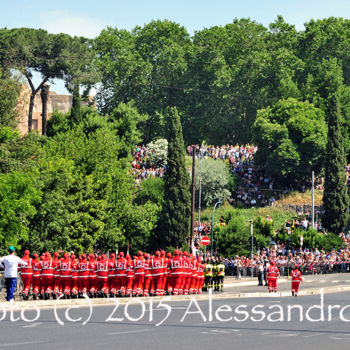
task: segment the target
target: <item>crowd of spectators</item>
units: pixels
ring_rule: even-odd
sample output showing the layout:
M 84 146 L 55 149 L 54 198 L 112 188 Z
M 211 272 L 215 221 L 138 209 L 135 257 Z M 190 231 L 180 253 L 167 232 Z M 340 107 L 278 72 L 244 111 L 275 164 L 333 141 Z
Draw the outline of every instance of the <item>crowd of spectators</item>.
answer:
M 253 263 L 254 275 L 257 275 L 258 267 L 262 265 L 265 269 L 273 259 L 280 270 L 282 276 L 287 276 L 291 269 L 298 265 L 303 274 L 323 274 L 333 272 L 350 272 L 350 248 L 339 249 L 338 251 L 334 250 L 327 252 L 322 249 L 287 249 L 284 244 L 276 244 L 270 248 L 258 249 L 257 253 L 253 256 Z M 250 275 L 251 271 L 251 261 L 250 257 L 240 256 L 236 255 L 235 257 L 223 259 L 226 269 L 226 274 L 238 277 L 245 275 Z M 205 258 L 210 259 L 210 254 Z M 220 259 L 214 256 L 213 259 Z
M 137 146 L 132 153 L 133 159 L 131 164 L 132 168 L 130 170 L 131 174 L 135 177 L 137 183 L 148 178 L 153 177 L 163 177 L 167 167 L 157 167 L 149 160 L 147 147 L 143 145 L 141 146 Z

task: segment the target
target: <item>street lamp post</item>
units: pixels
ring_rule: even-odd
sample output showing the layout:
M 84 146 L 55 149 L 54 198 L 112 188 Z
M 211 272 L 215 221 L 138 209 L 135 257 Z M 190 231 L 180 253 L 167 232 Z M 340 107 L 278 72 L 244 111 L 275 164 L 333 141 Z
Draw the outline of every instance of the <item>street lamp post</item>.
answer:
M 253 252 L 254 246 L 253 229 L 253 220 L 249 220 L 250 225 L 251 241 L 251 278 L 255 277 L 254 276 L 253 271 Z
M 215 205 L 213 211 L 212 217 L 211 234 L 211 255 L 213 255 L 213 234 L 214 220 L 214 216 L 216 208 L 219 205 L 223 203 L 219 200 L 218 201 Z

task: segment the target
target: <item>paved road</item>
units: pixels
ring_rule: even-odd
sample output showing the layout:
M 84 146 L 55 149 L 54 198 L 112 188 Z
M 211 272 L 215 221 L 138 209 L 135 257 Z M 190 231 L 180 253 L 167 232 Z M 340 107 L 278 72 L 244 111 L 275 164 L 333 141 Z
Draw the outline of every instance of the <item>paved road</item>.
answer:
M 316 296 L 273 298 L 226 299 L 207 301 L 198 301 L 198 307 L 194 301 L 165 302 L 171 307 L 170 315 L 163 323 L 168 311 L 165 307 L 159 307 L 158 303 L 154 303 L 152 308 L 146 303 L 143 317 L 139 321 L 135 320 L 142 315 L 142 299 L 132 299 L 132 302 L 141 304 L 128 306 L 122 305 L 114 312 L 113 306 L 93 307 L 91 319 L 83 326 L 82 323 L 88 319 L 90 310 L 87 306 L 69 310 L 68 316 L 75 319 L 82 317 L 80 322 L 68 322 L 65 316 L 67 309 L 57 309 L 57 315 L 64 324 L 60 325 L 52 310 L 41 310 L 40 316 L 37 320 L 30 322 L 17 321 L 11 323 L 9 311 L 0 323 L 0 349 L 66 349 L 131 349 L 165 349 L 169 350 L 192 349 L 211 350 L 216 349 L 247 349 L 272 350 L 276 349 L 293 350 L 302 348 L 322 350 L 339 349 L 350 349 L 350 332 L 349 323 L 344 320 L 350 320 L 350 306 L 340 315 L 339 310 L 350 304 L 349 292 L 324 295 L 324 321 L 311 322 L 308 317 L 314 320 L 320 318 L 321 312 L 317 308 L 307 311 L 313 305 L 321 305 L 321 296 Z M 300 310 L 292 309 L 290 320 L 288 320 L 288 305 L 296 305 L 303 310 L 303 320 L 300 322 Z M 328 306 L 339 304 L 339 308 L 332 309 L 332 318 L 329 322 Z M 29 319 L 36 315 L 31 311 L 27 311 L 23 315 Z M 124 318 L 123 321 L 107 321 L 109 317 Z M 21 315 L 17 310 L 13 315 L 14 319 Z M 217 318 L 231 319 L 225 322 Z M 259 321 L 263 316 L 262 312 L 266 313 L 264 319 Z M 208 319 L 211 313 L 213 319 Z M 221 313 L 217 311 L 220 306 Z M 154 325 L 161 322 L 160 326 Z

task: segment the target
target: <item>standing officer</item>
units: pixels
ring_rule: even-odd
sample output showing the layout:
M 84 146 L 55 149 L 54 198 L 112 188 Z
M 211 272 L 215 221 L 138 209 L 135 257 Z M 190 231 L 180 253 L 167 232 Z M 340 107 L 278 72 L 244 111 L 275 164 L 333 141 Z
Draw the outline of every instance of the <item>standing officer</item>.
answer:
M 303 279 L 300 271 L 299 270 L 299 265 L 296 265 L 294 270 L 292 270 L 291 275 L 292 279 L 291 286 L 292 296 L 298 297 L 298 294 L 300 282 L 303 282 Z
M 7 294 L 6 301 L 10 301 L 14 299 L 14 294 L 17 283 L 17 279 L 18 265 L 26 266 L 27 262 L 14 255 L 15 253 L 15 248 L 11 245 L 8 250 L 9 254 L 10 255 L 0 258 L 0 266 L 5 268 L 5 272 L 4 274 L 5 276 Z
M 56 299 L 60 294 L 60 279 L 59 264 L 60 266 L 59 254 L 58 252 L 54 252 L 54 257 L 52 261 L 53 267 L 54 276 L 53 287 L 53 298 Z
M 216 268 L 217 270 L 217 291 L 219 291 L 223 292 L 224 281 L 225 273 L 225 266 L 221 260 L 218 264 Z
M 277 279 L 280 274 L 279 269 L 275 266 L 275 262 L 272 260 L 269 267 L 268 268 L 266 273 L 267 277 L 268 287 L 269 292 L 275 292 L 275 294 L 278 290 L 277 285 Z
M 209 260 L 205 267 L 204 274 L 205 277 L 204 282 L 203 291 L 207 291 L 208 289 L 212 288 L 213 269 L 213 266 Z

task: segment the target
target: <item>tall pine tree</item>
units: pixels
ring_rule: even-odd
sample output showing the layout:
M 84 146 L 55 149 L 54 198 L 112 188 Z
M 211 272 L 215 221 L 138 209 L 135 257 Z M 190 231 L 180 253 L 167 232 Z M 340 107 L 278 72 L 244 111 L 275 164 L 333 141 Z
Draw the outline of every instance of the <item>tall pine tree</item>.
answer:
M 348 222 L 349 216 L 348 210 L 349 204 L 349 199 L 347 191 L 345 166 L 346 162 L 343 143 L 343 137 L 341 133 L 340 124 L 339 98 L 337 93 L 336 93 L 329 97 L 328 110 L 328 139 L 326 151 L 325 168 L 325 179 L 324 194 L 323 198 L 325 213 L 323 217 L 323 224 L 330 232 L 339 233 L 344 229 Z
M 170 246 L 175 247 L 184 245 L 189 234 L 190 204 L 190 177 L 185 165 L 185 149 L 183 139 L 182 128 L 179 115 L 176 107 L 169 107 L 167 111 L 169 122 L 168 148 L 167 169 L 164 178 L 165 187 L 164 194 L 165 201 L 162 213 L 158 227 L 157 240 L 154 245 L 163 247 Z

